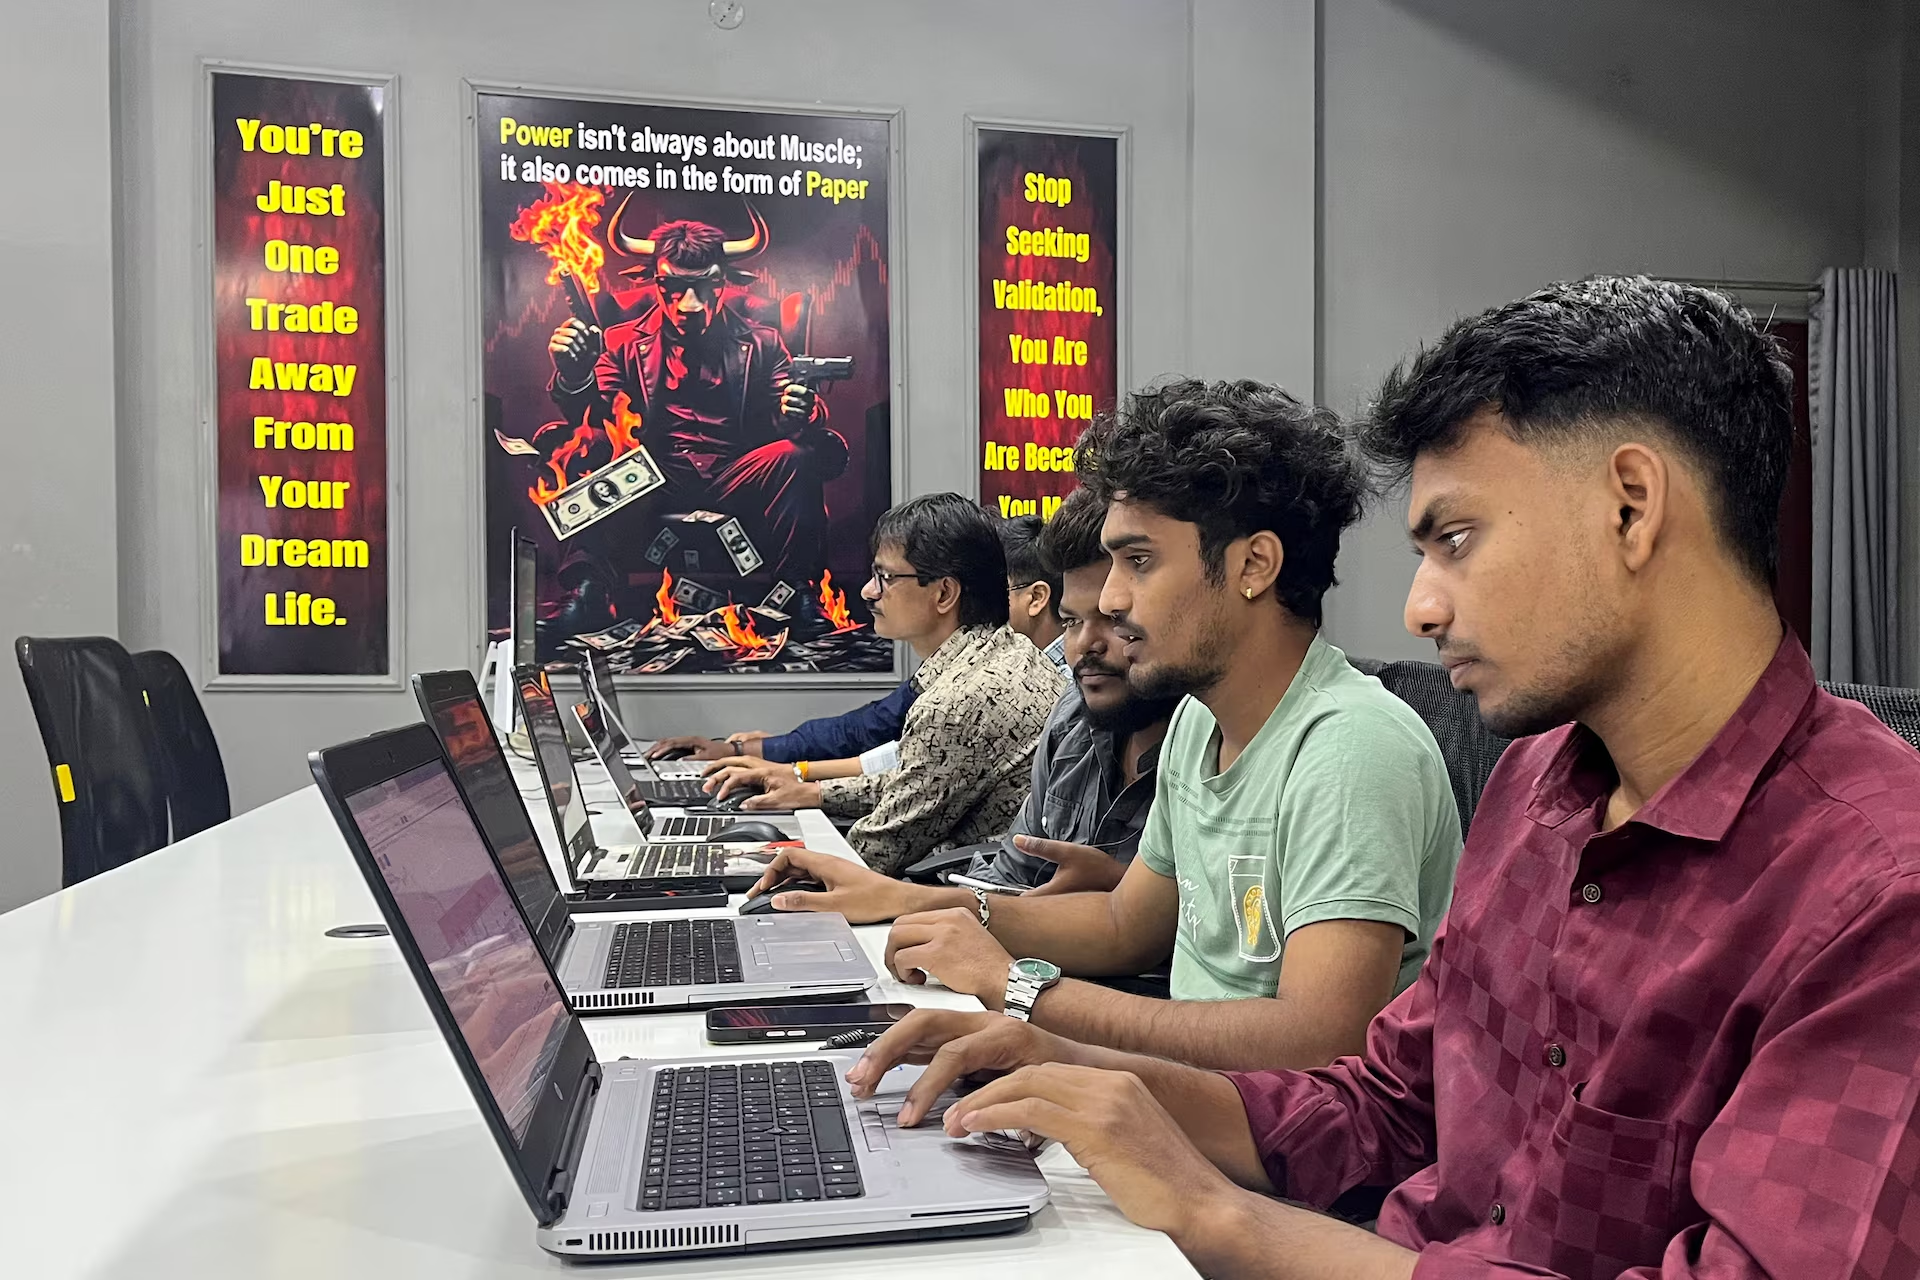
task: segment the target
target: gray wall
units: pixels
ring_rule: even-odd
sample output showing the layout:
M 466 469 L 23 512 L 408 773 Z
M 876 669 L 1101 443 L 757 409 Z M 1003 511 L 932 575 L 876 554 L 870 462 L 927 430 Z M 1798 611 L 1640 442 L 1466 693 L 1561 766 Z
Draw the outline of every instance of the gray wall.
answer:
M 317 23 L 312 6 L 281 0 L 127 0 L 121 27 L 125 211 L 121 229 L 130 279 L 121 450 L 144 483 L 124 495 L 122 610 L 126 636 L 202 661 L 200 420 L 194 373 L 203 351 L 195 307 L 206 284 L 196 273 L 195 148 L 204 146 L 196 61 L 204 57 L 399 74 L 399 217 L 392 253 L 408 296 L 400 325 L 408 386 L 395 418 L 404 443 L 405 671 L 472 664 L 478 585 L 471 577 L 471 449 L 479 447 L 468 361 L 474 322 L 464 309 L 463 158 L 473 147 L 463 116 L 463 78 L 630 92 L 904 107 L 904 278 L 907 283 L 905 443 L 910 493 L 967 485 L 978 463 L 965 413 L 968 367 L 964 117 L 968 114 L 1132 125 L 1133 369 L 1148 375 L 1186 362 L 1188 198 L 1188 6 L 1139 0 L 993 0 L 987 3 L 748 2 L 747 22 L 732 33 L 714 29 L 705 0 L 591 0 L 540 10 L 502 0 L 397 6 L 378 0 L 336 2 Z M 305 750 L 413 715 L 407 694 L 214 691 L 205 698 L 243 807 L 303 784 Z M 882 692 L 655 694 L 647 729 L 778 726 Z M 1310 155 L 1309 123 L 1295 125 Z
M 92 197 L 55 221 L 14 200 L 0 216 L 0 275 L 11 304 L 0 387 L 16 417 L 14 456 L 49 482 L 114 447 L 113 353 L 80 325 L 115 295 L 107 246 L 113 128 L 118 128 L 118 507 L 75 513 L 50 482 L 14 495 L 0 557 L 15 632 L 111 631 L 201 664 L 202 452 L 194 371 L 201 356 L 194 159 L 204 143 L 197 60 L 206 57 L 400 74 L 396 257 L 405 286 L 403 432 L 407 670 L 471 663 L 473 416 L 463 259 L 462 76 L 595 90 L 903 106 L 908 491 L 962 484 L 975 465 L 966 404 L 964 115 L 1132 123 L 1130 373 L 1139 381 L 1167 371 L 1263 376 L 1353 410 L 1387 366 L 1451 319 L 1561 277 L 1628 268 L 1682 276 L 1796 279 L 1869 258 L 1907 267 L 1909 297 L 1920 274 L 1920 166 L 1897 163 L 1920 139 L 1920 35 L 1891 0 L 1617 0 L 1609 5 L 1543 6 L 1532 0 L 971 0 L 749 0 L 746 25 L 728 34 L 709 25 L 706 0 L 578 0 L 565 6 L 341 0 L 324 13 L 283 0 L 121 0 L 110 40 L 106 3 L 17 4 L 0 59 L 10 106 L 46 132 L 8 135 L 8 173 L 62 174 Z M 243 808 L 302 784 L 304 750 L 407 718 L 406 695 L 216 692 L 207 699 Z M 17 682 L 0 681 L 1 783 L 12 822 L 0 862 L 0 907 L 57 883 L 51 794 Z M 1331 636 L 1357 654 L 1419 654 L 1398 622 L 1410 570 L 1395 505 L 1352 538 L 1328 617 Z M 656 696 L 654 728 L 783 723 L 866 696 L 846 691 Z
M 6 405 L 7 498 L 0 505 L 0 640 L 22 635 L 114 634 L 117 628 L 112 211 L 114 201 L 107 0 L 73 0 L 69 3 L 10 5 L 0 46 L 0 117 L 11 123 L 0 135 L 0 171 L 6 172 L 8 196 L 0 205 L 0 399 Z M 46 762 L 22 684 L 9 673 L 0 680 L 0 809 L 6 834 L 0 838 L 0 912 L 60 887 L 58 822 Z
M 1668 276 L 1811 281 L 1821 267 L 1861 262 L 1866 185 L 1865 128 L 1872 98 L 1865 4 L 1766 0 L 1612 0 L 1609 4 L 1543 5 L 1531 0 L 1338 0 L 1323 7 L 1321 394 L 1335 409 L 1356 409 L 1393 363 L 1452 320 L 1554 281 L 1598 272 L 1641 271 Z M 1328 634 L 1349 651 L 1382 657 L 1432 655 L 1403 632 L 1401 613 L 1414 562 L 1406 550 L 1398 496 L 1348 539 L 1327 613 Z

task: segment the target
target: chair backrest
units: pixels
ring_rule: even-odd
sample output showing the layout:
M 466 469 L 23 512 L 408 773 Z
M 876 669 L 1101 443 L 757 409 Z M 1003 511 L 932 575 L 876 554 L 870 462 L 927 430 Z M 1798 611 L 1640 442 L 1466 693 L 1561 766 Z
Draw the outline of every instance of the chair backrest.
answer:
M 1386 688 L 1411 706 L 1431 730 L 1445 761 L 1460 817 L 1463 835 L 1467 830 L 1485 784 L 1510 740 L 1491 733 L 1481 721 L 1473 695 L 1454 689 L 1444 669 L 1437 664 L 1417 661 L 1382 662 L 1363 658 L 1349 658 L 1353 666 L 1379 679 Z
M 1873 714 L 1916 749 L 1920 749 L 1920 690 L 1903 688 L 1822 682 L 1822 686 L 1834 695 L 1864 704 Z
M 22 637 L 16 641 L 16 654 L 53 774 L 63 840 L 63 883 L 69 886 L 140 857 L 169 843 L 165 786 L 157 770 L 158 751 L 140 680 L 129 655 L 117 641 L 101 637 L 49 639 Z
M 134 654 L 132 660 L 146 694 L 160 753 L 160 768 L 167 787 L 172 839 L 176 841 L 227 820 L 231 815 L 229 788 L 220 749 L 190 678 L 178 660 L 166 650 L 150 650 Z

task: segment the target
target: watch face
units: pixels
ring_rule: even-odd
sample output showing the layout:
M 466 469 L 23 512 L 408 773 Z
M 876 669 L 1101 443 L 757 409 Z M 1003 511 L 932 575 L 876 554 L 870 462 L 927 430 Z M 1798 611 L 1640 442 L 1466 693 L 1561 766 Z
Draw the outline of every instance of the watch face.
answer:
M 1051 982 L 1059 979 L 1062 972 L 1058 966 L 1047 961 L 1029 958 L 1015 961 L 1012 967 L 1024 977 L 1039 982 Z

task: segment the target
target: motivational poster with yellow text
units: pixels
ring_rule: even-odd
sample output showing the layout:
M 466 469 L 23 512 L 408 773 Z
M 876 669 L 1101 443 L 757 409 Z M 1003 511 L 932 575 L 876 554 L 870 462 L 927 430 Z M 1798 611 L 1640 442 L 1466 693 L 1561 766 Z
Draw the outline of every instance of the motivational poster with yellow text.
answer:
M 213 301 L 217 431 L 218 675 L 381 676 L 390 670 L 387 516 L 386 219 L 383 86 L 246 74 L 213 74 Z
M 980 126 L 977 132 L 978 359 L 981 502 L 1003 516 L 1052 513 L 1076 484 L 1071 448 L 1096 413 L 1113 410 L 1119 389 L 1118 170 L 1119 138 Z

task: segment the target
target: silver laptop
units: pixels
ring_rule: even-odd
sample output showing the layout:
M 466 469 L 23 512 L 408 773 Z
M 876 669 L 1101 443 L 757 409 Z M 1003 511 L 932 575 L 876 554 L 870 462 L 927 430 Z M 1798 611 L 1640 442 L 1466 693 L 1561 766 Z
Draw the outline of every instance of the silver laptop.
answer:
M 504 804 L 475 808 L 451 773 L 434 730 L 420 724 L 350 745 L 379 744 L 454 804 L 432 812 L 433 829 L 442 842 L 475 842 L 496 861 L 524 917 L 576 1010 L 584 1012 L 626 1012 L 858 996 L 877 976 L 843 918 L 832 914 L 653 918 L 626 920 L 574 915 L 557 905 L 558 883 L 536 871 L 547 862 L 522 809 L 516 824 Z
M 725 843 L 694 840 L 656 843 L 646 840 L 646 830 L 654 820 L 645 807 L 636 818 L 629 801 L 616 796 L 607 801 L 607 811 L 625 815 L 636 840 L 602 847 L 599 842 L 561 730 L 561 719 L 544 672 L 524 667 L 517 675 L 522 721 L 527 725 L 532 752 L 569 872 L 577 882 L 619 881 L 651 877 L 719 877 L 733 893 L 746 890 L 760 877 L 775 855 L 765 842 Z M 747 819 L 748 815 L 703 815 L 727 818 L 721 829 Z
M 684 813 L 669 815 L 654 813 L 617 749 L 602 710 L 589 701 L 563 708 L 563 718 L 587 738 L 595 757 L 606 771 L 615 794 L 624 800 L 643 842 L 683 841 L 703 841 L 743 821 L 762 821 L 779 831 L 784 839 L 799 840 L 803 834 L 797 818 L 791 815 L 765 815 L 744 811 L 738 814 Z
M 631 756 L 634 763 L 654 777 L 662 779 L 701 778 L 707 763 L 689 758 L 672 761 L 648 761 L 644 753 L 653 743 L 635 741 L 629 729 L 610 664 L 604 653 L 589 648 L 586 661 L 580 668 L 583 687 L 608 727 L 617 753 Z
M 917 1068 L 896 1070 L 873 1101 L 853 1100 L 842 1079 L 859 1054 L 849 1051 L 795 1056 L 599 1062 L 513 902 L 499 867 L 478 836 L 429 731 L 415 726 L 314 754 L 313 772 L 537 1224 L 536 1241 L 549 1252 L 584 1260 L 637 1259 L 847 1243 L 998 1234 L 1018 1230 L 1048 1201 L 1047 1185 L 1023 1145 L 993 1136 L 958 1142 L 945 1137 L 936 1119 L 904 1131 L 894 1117 Z

